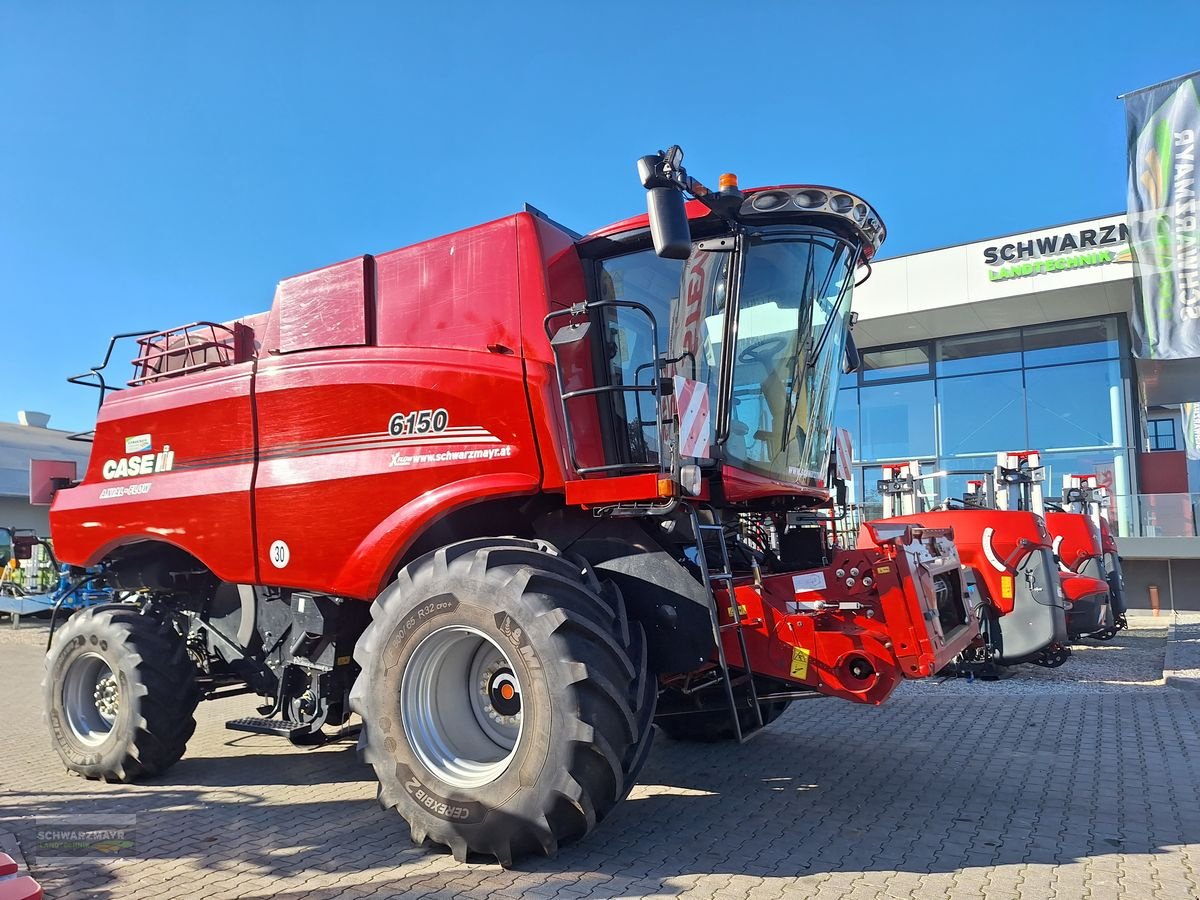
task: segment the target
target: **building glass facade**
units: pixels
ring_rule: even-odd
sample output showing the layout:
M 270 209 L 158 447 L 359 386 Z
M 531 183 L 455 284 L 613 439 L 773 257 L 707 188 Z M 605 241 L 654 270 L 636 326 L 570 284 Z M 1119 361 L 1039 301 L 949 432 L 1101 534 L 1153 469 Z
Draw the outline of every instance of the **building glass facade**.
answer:
M 1132 450 L 1138 445 L 1130 408 L 1128 341 L 1122 316 L 1109 316 L 1044 326 L 1029 326 L 863 350 L 860 371 L 842 377 L 836 424 L 849 430 L 854 438 L 855 496 L 866 519 L 881 514 L 881 502 L 876 489 L 883 463 L 920 460 L 924 472 L 948 472 L 925 483 L 931 500 L 962 496 L 973 471 L 992 470 L 998 452 L 1030 449 L 1040 451 L 1047 470 L 1046 495 L 1060 494 L 1063 475 L 1096 473 L 1109 483 L 1112 495 L 1130 495 Z

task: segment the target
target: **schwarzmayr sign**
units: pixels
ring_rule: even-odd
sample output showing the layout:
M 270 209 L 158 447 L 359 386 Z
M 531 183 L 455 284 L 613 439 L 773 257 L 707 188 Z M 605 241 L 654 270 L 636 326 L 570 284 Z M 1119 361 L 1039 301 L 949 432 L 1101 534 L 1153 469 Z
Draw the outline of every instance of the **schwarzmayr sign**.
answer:
M 1128 246 L 1128 232 L 1125 223 L 1109 225 L 1050 234 L 984 248 L 983 255 L 985 263 L 990 267 L 988 271 L 989 280 L 996 281 L 1111 263 L 1132 261 Z

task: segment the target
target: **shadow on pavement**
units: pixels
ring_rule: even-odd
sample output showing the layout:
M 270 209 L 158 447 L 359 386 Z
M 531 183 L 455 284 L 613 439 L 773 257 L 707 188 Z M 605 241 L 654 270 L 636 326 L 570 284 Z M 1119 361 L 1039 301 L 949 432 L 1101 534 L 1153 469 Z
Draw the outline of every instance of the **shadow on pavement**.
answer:
M 550 859 L 527 860 L 508 873 L 493 865 L 464 866 L 412 846 L 403 820 L 377 807 L 371 770 L 358 762 L 353 744 L 309 750 L 186 759 L 154 783 L 18 798 L 28 816 L 101 811 L 138 815 L 138 861 L 190 858 L 198 864 L 276 880 L 334 874 L 336 883 L 290 894 L 264 890 L 259 896 L 331 897 L 353 884 L 385 878 L 389 891 L 458 894 L 475 884 L 482 897 L 498 884 L 577 883 L 575 891 L 620 882 L 622 895 L 676 892 L 663 879 L 689 875 L 789 876 L 844 871 L 950 872 L 966 867 L 1029 863 L 1057 864 L 1099 854 L 1152 854 L 1167 846 L 1200 842 L 1196 707 L 1178 692 L 1153 695 L 1114 694 L 1083 697 L 897 698 L 889 707 L 846 711 L 825 700 L 796 705 L 771 731 L 744 746 L 682 744 L 660 737 L 636 791 L 590 837 Z M 26 818 L 4 825 L 27 836 L 32 823 Z M 288 786 L 288 803 L 263 789 Z M 411 878 L 404 869 L 418 860 L 425 864 Z M 62 873 L 64 885 L 78 886 L 72 874 Z M 53 887 L 57 873 L 38 872 Z

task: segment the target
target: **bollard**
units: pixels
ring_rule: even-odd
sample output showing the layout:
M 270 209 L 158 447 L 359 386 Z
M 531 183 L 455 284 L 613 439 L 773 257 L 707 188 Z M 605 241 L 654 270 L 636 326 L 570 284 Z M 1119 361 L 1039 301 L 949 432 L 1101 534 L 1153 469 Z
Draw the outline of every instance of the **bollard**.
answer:
M 1159 589 L 1157 585 L 1148 585 L 1149 599 L 1152 615 L 1156 617 L 1160 615 L 1160 606 Z

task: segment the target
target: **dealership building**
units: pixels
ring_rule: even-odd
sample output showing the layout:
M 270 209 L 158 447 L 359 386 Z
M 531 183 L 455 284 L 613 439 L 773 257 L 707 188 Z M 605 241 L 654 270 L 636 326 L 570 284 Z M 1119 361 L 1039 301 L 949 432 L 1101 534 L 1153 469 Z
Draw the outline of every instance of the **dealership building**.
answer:
M 32 506 L 29 501 L 30 483 L 30 461 L 34 459 L 49 459 L 73 462 L 80 476 L 85 471 L 91 447 L 89 443 L 70 440 L 70 432 L 49 428 L 50 415 L 29 411 L 19 411 L 16 423 L 0 421 L 0 528 L 32 529 L 44 536 L 48 534 L 48 506 Z M 0 559 L 8 557 L 7 536 L 0 532 Z
M 1039 450 L 1047 470 L 1046 496 L 1061 494 L 1063 475 L 1096 473 L 1113 497 L 1109 515 L 1117 530 L 1132 607 L 1148 607 L 1150 586 L 1157 586 L 1163 607 L 1200 608 L 1200 536 L 1200 463 L 1185 458 L 1181 404 L 1200 400 L 1200 359 L 1157 361 L 1134 359 L 1130 349 L 1129 319 L 1133 288 L 1133 271 L 1124 216 L 1120 214 L 887 259 L 876 263 L 868 281 L 855 291 L 856 341 L 863 354 L 859 372 L 844 376 L 838 402 L 838 424 L 853 434 L 855 494 L 865 516 L 879 514 L 881 501 L 876 489 L 884 463 L 919 460 L 924 472 L 947 472 L 925 483 L 931 501 L 963 495 L 970 471 L 991 470 L 999 451 Z

